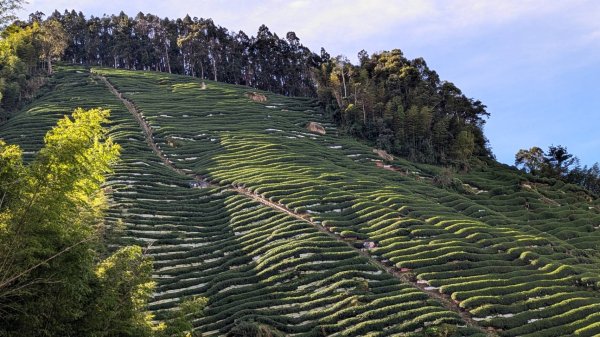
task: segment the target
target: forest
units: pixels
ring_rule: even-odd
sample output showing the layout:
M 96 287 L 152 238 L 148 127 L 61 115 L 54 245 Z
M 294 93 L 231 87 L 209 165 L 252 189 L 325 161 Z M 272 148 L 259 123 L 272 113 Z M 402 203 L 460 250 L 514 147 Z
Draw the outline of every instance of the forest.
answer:
M 442 81 L 434 70 L 429 69 L 423 58 L 408 60 L 399 49 L 369 55 L 364 50 L 359 53 L 360 65 L 353 65 L 344 56 L 332 57 L 322 48 L 318 54 L 303 46 L 294 31 L 281 38 L 262 24 L 255 37 L 242 32 L 231 32 L 208 19 L 187 16 L 179 19 L 162 19 L 155 15 L 139 13 L 133 18 L 125 14 L 86 18 L 82 12 L 68 11 L 61 13 L 56 11 L 47 17 L 39 12 L 31 14 L 27 22 L 16 22 L 4 32 L 5 40 L 14 39 L 11 53 L 20 57 L 21 63 L 14 67 L 8 59 L 3 60 L 2 77 L 17 80 L 4 85 L 2 106 L 6 111 L 13 109 L 39 86 L 36 74 L 52 72 L 52 60 L 59 60 L 73 64 L 110 67 L 137 70 L 151 70 L 193 76 L 198 78 L 248 86 L 289 96 L 315 97 L 344 132 L 371 142 L 381 148 L 419 162 L 450 164 L 465 168 L 472 156 L 492 156 L 482 129 L 489 114 L 481 101 L 468 98 L 452 82 Z M 41 54 L 36 58 L 35 49 Z

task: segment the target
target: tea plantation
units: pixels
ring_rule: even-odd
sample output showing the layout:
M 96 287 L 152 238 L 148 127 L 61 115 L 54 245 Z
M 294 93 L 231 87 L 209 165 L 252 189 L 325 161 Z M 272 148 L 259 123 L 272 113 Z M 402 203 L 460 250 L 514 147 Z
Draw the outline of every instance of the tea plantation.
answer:
M 112 110 L 111 134 L 123 148 L 121 159 L 105 188 L 111 197 L 107 218 L 113 247 L 126 243 L 141 244 L 154 259 L 154 276 L 158 285 L 150 307 L 160 317 L 187 296 L 200 295 L 209 298 L 208 308 L 193 322 L 204 336 L 225 335 L 237 322 L 254 320 L 294 336 L 420 336 L 429 335 L 444 336 L 441 326 L 458 336 L 593 336 L 600 335 L 600 203 L 579 188 L 556 181 L 537 179 L 490 160 L 478 161 L 468 173 L 455 173 L 452 188 L 438 188 L 433 179 L 443 174 L 440 167 L 412 163 L 398 158 L 386 162 L 368 146 L 338 133 L 311 99 L 285 97 L 244 87 L 161 73 L 64 67 L 55 74 L 47 91 L 0 128 L 0 137 L 22 146 L 29 157 L 42 145 L 43 134 L 60 118 L 77 107 L 104 107 Z M 325 127 L 326 135 L 307 131 L 306 124 L 316 121 Z M 250 99 L 263 94 L 267 101 Z

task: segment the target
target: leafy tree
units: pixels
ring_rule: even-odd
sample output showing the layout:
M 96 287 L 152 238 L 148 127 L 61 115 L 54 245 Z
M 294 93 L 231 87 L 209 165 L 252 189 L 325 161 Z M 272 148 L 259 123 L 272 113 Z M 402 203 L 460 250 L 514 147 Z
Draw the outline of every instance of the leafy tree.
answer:
M 533 147 L 528 150 L 521 149 L 515 156 L 515 164 L 518 166 L 522 166 L 528 173 L 543 175 L 549 177 L 560 178 L 568 175 L 570 168 L 573 164 L 577 163 L 578 159 L 571 154 L 569 154 L 566 147 L 559 145 L 558 146 L 550 145 L 547 152 L 544 152 L 540 147 Z
M 119 146 L 113 143 L 101 124 L 107 121 L 109 111 L 97 109 L 86 111 L 79 109 L 73 113 L 73 118 L 65 117 L 45 137 L 45 145 L 31 164 L 23 165 L 20 153 L 14 146 L 2 145 L 2 166 L 3 177 L 0 189 L 3 200 L 0 211 L 0 308 L 3 312 L 1 326 L 12 331 L 19 331 L 21 335 L 49 335 L 70 334 L 75 328 L 69 324 L 80 317 L 84 304 L 83 300 L 90 292 L 89 280 L 93 275 L 94 254 L 92 249 L 96 244 L 104 206 L 104 196 L 99 188 L 119 152 Z
M 39 37 L 39 41 L 41 57 L 44 59 L 47 65 L 47 70 L 48 74 L 53 74 L 52 63 L 52 59 L 58 57 L 62 56 L 67 45 L 67 35 L 60 22 L 53 20 L 48 20 L 43 23 L 41 27 L 41 33 Z
M 590 167 L 585 166 L 581 167 L 578 165 L 574 168 L 569 171 L 565 177 L 565 181 L 579 185 L 586 189 L 597 196 L 600 196 L 600 164 L 596 163 Z
M 87 334 L 99 337 L 104 336 L 151 336 L 154 330 L 162 330 L 163 326 L 155 326 L 152 322 L 152 316 L 145 311 L 145 305 L 150 298 L 155 285 L 151 278 L 152 262 L 148 257 L 144 256 L 139 246 L 128 246 L 120 249 L 97 265 L 94 272 L 96 277 L 90 298 L 92 298 L 86 309 L 87 313 L 82 319 L 82 327 Z
M 182 50 L 183 62 L 183 67 L 187 74 L 194 76 L 196 72 L 196 68 L 199 67 L 200 72 L 199 77 L 204 79 L 205 75 L 204 63 L 202 61 L 203 58 L 207 57 L 206 48 L 203 47 L 203 40 L 204 40 L 202 23 L 192 22 L 188 15 L 183 22 L 184 27 L 183 34 L 178 38 L 177 43 Z
M 154 283 L 151 278 L 152 262 L 137 246 L 124 247 L 103 259 L 100 252 L 105 251 L 102 240 L 104 210 L 108 207 L 101 186 L 119 155 L 120 147 L 113 142 L 103 124 L 108 123 L 109 111 L 100 109 L 76 109 L 73 114 L 62 119 L 44 138 L 45 144 L 31 164 L 24 165 L 20 148 L 0 140 L 0 336 L 153 336 L 158 337 L 190 335 L 192 328 L 190 319 L 198 315 L 207 302 L 205 298 L 193 298 L 182 303 L 180 309 L 174 311 L 171 324 L 156 324 L 145 308 L 154 288 Z
M 552 171 L 551 174 L 557 176 L 563 176 L 567 174 L 570 168 L 576 161 L 578 159 L 571 154 L 569 154 L 566 147 L 559 145 L 558 146 L 550 145 L 546 157 L 546 161 L 548 168 Z
M 37 66 L 39 58 L 39 51 L 37 48 L 37 37 L 39 36 L 40 28 L 38 24 L 34 22 L 33 24 L 23 27 L 15 25 L 10 26 L 2 32 L 2 39 L 0 39 L 0 81 L 1 105 L 3 110 L 0 116 L 0 120 L 7 119 L 8 113 L 19 107 L 20 103 L 31 97 L 37 88 L 41 85 L 42 81 L 38 80 Z
M 119 67 L 127 69 L 135 69 L 134 64 L 135 57 L 134 56 L 134 49 L 139 46 L 138 40 L 132 40 L 133 33 L 132 35 L 134 21 L 122 11 L 118 16 L 112 16 L 110 28 L 112 28 L 111 52 L 115 68 Z
M 546 154 L 540 147 L 533 147 L 528 150 L 521 149 L 516 155 L 515 165 L 522 167 L 524 171 L 539 176 L 558 179 L 571 183 L 579 185 L 596 196 L 600 196 L 600 166 L 597 162 L 591 167 L 580 167 L 578 158 L 572 154 L 568 153 L 567 148 L 560 145 L 550 145 Z
M 453 150 L 454 156 L 459 163 L 464 166 L 466 165 L 468 160 L 473 153 L 475 147 L 474 136 L 471 132 L 467 130 L 462 130 L 458 135 L 453 145 Z
M 535 146 L 527 150 L 521 148 L 515 156 L 515 164 L 517 167 L 522 166 L 525 171 L 533 174 L 537 174 L 544 170 L 546 164 L 544 151 L 540 147 Z

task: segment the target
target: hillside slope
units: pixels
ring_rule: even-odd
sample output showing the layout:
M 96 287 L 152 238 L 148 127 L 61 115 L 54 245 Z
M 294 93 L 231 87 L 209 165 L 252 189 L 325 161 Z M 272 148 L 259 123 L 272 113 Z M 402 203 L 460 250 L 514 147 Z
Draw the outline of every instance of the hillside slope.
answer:
M 422 330 L 445 323 L 461 326 L 459 335 L 498 334 L 504 336 L 593 336 L 600 333 L 600 302 L 599 285 L 600 206 L 579 189 L 552 181 L 532 181 L 520 173 L 492 162 L 470 173 L 456 176 L 466 183 L 459 192 L 437 188 L 430 178 L 440 174 L 440 168 L 415 164 L 398 159 L 384 163 L 368 146 L 337 134 L 335 127 L 326 121 L 313 101 L 265 93 L 266 103 L 249 100 L 250 88 L 206 81 L 205 88 L 193 78 L 155 73 L 102 69 L 63 68 L 53 79 L 54 88 L 0 128 L 0 137 L 22 145 L 29 155 L 39 148 L 43 134 L 61 116 L 78 106 L 112 109 L 112 134 L 123 147 L 122 160 L 107 187 L 112 196 L 108 222 L 125 225 L 115 244 L 130 242 L 141 244 L 155 260 L 155 276 L 159 286 L 150 307 L 158 312 L 174 307 L 182 297 L 198 294 L 209 297 L 209 307 L 196 324 L 205 335 L 224 335 L 238 319 L 264 322 L 288 334 L 309 335 L 420 335 Z M 310 121 L 324 123 L 327 135 L 310 134 L 304 127 Z M 208 188 L 190 188 L 190 182 L 209 182 Z M 375 248 L 361 249 L 365 241 L 376 243 Z

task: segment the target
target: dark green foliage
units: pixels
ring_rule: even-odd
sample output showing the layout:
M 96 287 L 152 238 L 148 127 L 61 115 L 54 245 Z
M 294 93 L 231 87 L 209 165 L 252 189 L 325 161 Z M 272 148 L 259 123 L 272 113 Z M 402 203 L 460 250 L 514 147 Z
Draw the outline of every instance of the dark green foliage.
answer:
M 90 299 L 84 310 L 84 314 L 79 323 L 80 334 L 92 336 L 152 336 L 152 324 L 149 323 L 145 306 L 152 293 L 154 285 L 151 280 L 152 262 L 149 258 L 142 255 L 142 249 L 138 246 L 128 246 L 120 249 L 103 261 L 96 267 L 95 276 L 93 280 L 92 293 L 88 295 Z
M 586 166 L 582 167 L 578 165 L 574 168 L 569 171 L 566 175 L 566 181 L 576 184 L 584 188 L 592 193 L 596 196 L 600 196 L 600 167 L 598 163 L 596 163 L 590 167 Z
M 3 267 L 0 271 L 0 308 L 3 312 L 1 325 L 9 333 L 18 333 L 23 336 L 40 334 L 45 335 L 70 334 L 74 329 L 73 322 L 80 318 L 87 298 L 93 289 L 90 283 L 93 276 L 98 225 L 101 221 L 104 199 L 100 186 L 119 153 L 119 147 L 106 135 L 107 130 L 100 125 L 107 122 L 108 111 L 97 109 L 86 111 L 79 109 L 73 113 L 73 119 L 67 117 L 59 121 L 57 126 L 48 132 L 44 139 L 45 145 L 39 152 L 34 161 L 25 166 L 21 161 L 21 151 L 18 147 L 7 145 L 0 140 L 1 171 L 0 192 L 4 202 L 0 206 L 0 254 Z
M 600 167 L 597 162 L 591 167 L 583 166 L 582 168 L 579 164 L 579 159 L 572 154 L 569 154 L 566 147 L 559 145 L 558 146 L 550 145 L 547 152 L 538 147 L 533 147 L 528 150 L 522 149 L 515 155 L 515 165 L 522 166 L 523 170 L 534 175 L 539 179 L 549 178 L 560 179 L 554 184 L 563 184 L 560 180 L 580 186 L 591 193 L 596 197 L 600 195 Z M 576 192 L 578 187 L 566 187 L 566 188 Z
M 67 42 L 65 32 L 61 24 L 54 20 L 48 20 L 42 23 L 41 18 L 36 15 L 32 14 L 28 23 L 17 21 L 4 29 L 5 11 L 17 9 L 21 1 L 15 0 L 0 2 L 0 27 L 2 27 L 0 43 L 0 122 L 5 120 L 25 103 L 34 98 L 38 91 L 46 82 L 46 75 L 52 74 L 52 60 L 62 55 Z
M 450 163 L 460 167 L 466 167 L 472 156 L 490 156 L 482 129 L 485 117 L 489 116 L 482 102 L 467 98 L 453 83 L 441 81 L 436 72 L 430 69 L 422 58 L 407 60 L 399 49 L 374 54 L 369 58 L 363 50 L 360 59 L 360 65 L 356 66 L 341 57 L 325 61 L 317 71 L 318 96 L 322 106 L 347 133 L 368 140 L 378 147 L 406 157 L 413 161 L 432 163 Z
M 320 63 L 320 57 L 301 44 L 294 31 L 281 38 L 262 25 L 255 36 L 250 37 L 242 31 L 231 32 L 208 19 L 187 16 L 176 20 L 162 19 L 155 15 L 140 13 L 133 18 L 122 12 L 116 15 L 86 18 L 82 12 L 66 11 L 62 13 L 56 11 L 49 16 L 48 20 L 57 20 L 65 27 L 69 42 L 62 60 L 79 64 L 141 70 L 151 70 L 195 76 L 200 78 L 236 84 L 242 84 L 286 95 L 303 96 L 315 96 L 315 87 L 311 79 L 311 69 Z

